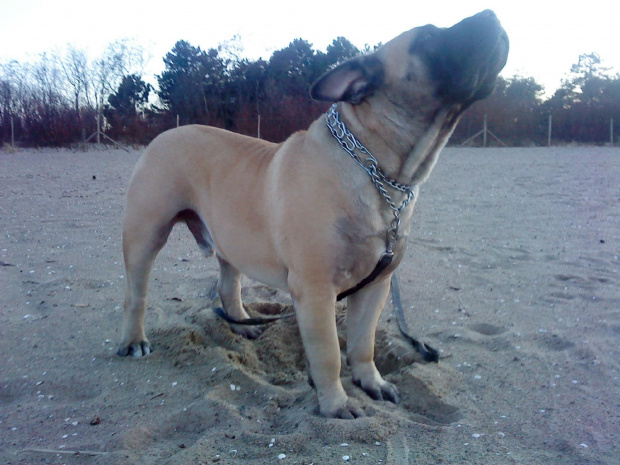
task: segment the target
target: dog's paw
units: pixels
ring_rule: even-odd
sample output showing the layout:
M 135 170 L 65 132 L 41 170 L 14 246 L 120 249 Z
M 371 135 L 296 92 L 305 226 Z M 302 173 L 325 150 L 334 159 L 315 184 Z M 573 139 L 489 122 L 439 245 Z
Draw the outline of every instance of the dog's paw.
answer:
M 335 418 L 342 419 L 346 420 L 359 418 L 365 416 L 363 411 L 360 407 L 354 406 L 350 406 L 346 405 L 348 406 L 343 407 L 336 412 Z
M 364 383 L 360 380 L 354 379 L 353 381 L 355 385 L 361 388 L 370 397 L 374 400 L 386 400 L 396 404 L 400 403 L 401 398 L 398 388 L 393 384 L 381 379 L 380 382 Z
M 255 326 L 239 325 L 231 324 L 230 326 L 233 332 L 251 340 L 256 339 L 263 333 L 263 328 L 259 326 Z
M 366 392 L 368 396 L 375 400 L 386 400 L 396 404 L 400 402 L 400 395 L 397 387 L 393 384 L 388 382 L 383 379 L 373 363 L 359 363 L 352 366 L 352 375 L 353 383 Z
M 330 409 L 325 409 L 321 408 L 320 411 L 321 415 L 325 417 L 332 418 L 347 420 L 350 420 L 362 417 L 364 416 L 364 412 L 356 400 L 348 398 L 344 405 L 338 408 Z
M 137 358 L 150 355 L 154 350 L 153 346 L 152 346 L 147 339 L 142 341 L 126 344 L 122 344 L 117 352 L 117 355 L 123 357 L 127 356 L 131 356 Z

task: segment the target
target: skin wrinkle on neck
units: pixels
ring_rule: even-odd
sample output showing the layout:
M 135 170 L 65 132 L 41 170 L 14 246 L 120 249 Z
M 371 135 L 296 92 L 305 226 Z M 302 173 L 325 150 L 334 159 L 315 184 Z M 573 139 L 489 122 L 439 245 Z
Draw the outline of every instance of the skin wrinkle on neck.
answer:
M 440 106 L 429 119 L 412 124 L 416 117 L 409 109 L 409 106 L 390 98 L 389 91 L 369 97 L 383 99 L 389 104 L 390 112 L 371 113 L 366 100 L 354 105 L 341 102 L 338 107 L 344 123 L 354 135 L 367 130 L 374 134 L 373 143 L 366 146 L 376 159 L 385 174 L 402 184 L 413 185 L 424 182 L 435 164 L 439 154 L 453 130 L 459 118 L 454 116 L 460 114 L 461 106 Z M 413 127 L 422 128 L 416 133 L 410 133 L 405 129 Z M 418 101 L 415 107 L 428 106 Z
M 339 109 L 343 123 L 357 138 L 357 134 L 366 131 L 372 132 L 382 144 L 368 144 L 363 140 L 359 140 L 376 158 L 382 170 L 391 177 L 396 179 L 393 175 L 397 174 L 397 170 L 401 163 L 401 158 L 398 154 L 399 148 L 393 146 L 391 141 L 395 140 L 386 129 L 386 125 L 381 122 L 372 112 L 365 112 L 364 103 L 357 105 L 341 105 Z M 383 117 L 384 121 L 389 119 Z M 368 113 L 372 117 L 367 117 Z
M 427 129 L 425 133 L 417 142 L 414 147 L 412 152 L 406 157 L 399 174 L 410 182 L 415 178 L 419 168 L 429 156 L 436 157 L 437 153 L 433 153 L 433 149 L 438 141 L 438 137 L 444 125 L 448 111 L 446 108 L 437 113 L 431 126 Z
M 381 168 L 387 175 L 401 183 L 409 185 L 416 184 L 427 177 L 429 165 L 432 169 L 433 163 L 427 163 L 427 157 L 436 158 L 438 153 L 445 143 L 446 136 L 441 138 L 440 134 L 444 127 L 450 113 L 449 109 L 443 108 L 436 113 L 431 123 L 425 130 L 421 137 L 413 137 L 406 143 L 395 147 L 389 142 L 394 139 L 389 135 L 405 125 L 385 114 L 379 115 L 384 123 L 380 125 L 383 130 L 378 130 L 372 125 L 365 123 L 367 128 L 371 128 L 375 134 L 384 144 L 384 148 L 368 147 L 378 161 Z M 345 124 L 355 126 L 361 122 L 357 106 L 351 106 L 351 114 L 356 116 L 356 122 L 349 116 Z M 417 173 L 421 167 L 425 173 Z M 387 128 L 395 128 L 391 131 Z M 448 135 L 453 131 L 449 130 Z
M 381 141 L 381 144 L 365 144 L 364 140 L 360 140 L 377 160 L 382 170 L 390 177 L 405 184 L 404 180 L 399 177 L 399 169 L 403 164 L 403 160 L 411 151 L 411 146 L 415 144 L 415 135 L 411 141 L 396 145 L 394 143 L 398 138 L 392 135 L 400 134 L 402 139 L 403 129 L 409 125 L 399 123 L 388 114 L 374 114 L 370 113 L 371 117 L 367 117 L 363 103 L 359 105 L 341 105 L 340 111 L 343 122 L 354 135 L 363 132 L 360 128 L 373 133 L 375 137 L 370 139 Z

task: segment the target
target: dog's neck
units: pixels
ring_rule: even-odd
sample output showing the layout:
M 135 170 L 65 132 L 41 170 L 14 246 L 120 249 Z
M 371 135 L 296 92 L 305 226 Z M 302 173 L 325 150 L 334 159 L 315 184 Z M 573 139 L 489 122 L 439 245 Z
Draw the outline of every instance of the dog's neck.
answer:
M 408 185 L 419 185 L 427 179 L 435 164 L 438 156 L 450 137 L 458 119 L 451 109 L 440 109 L 432 120 L 424 125 L 412 125 L 408 124 L 407 116 L 393 117 L 393 110 L 389 115 L 375 112 L 369 103 L 363 102 L 357 106 L 341 102 L 338 108 L 342 115 L 344 124 L 369 148 L 386 174 L 400 183 Z M 409 129 L 413 126 L 422 127 L 422 131 L 415 132 Z
M 355 135 L 340 118 L 341 105 L 334 104 L 326 115 L 325 122 L 332 135 L 344 151 L 350 155 L 360 167 L 366 171 L 373 183 L 389 206 L 394 216 L 387 230 L 386 237 L 386 248 L 372 273 L 352 288 L 338 295 L 338 300 L 356 292 L 374 280 L 391 264 L 394 256 L 394 246 L 400 237 L 401 214 L 413 201 L 417 191 L 416 185 L 424 181 L 432 169 L 439 153 L 449 138 L 458 118 L 455 112 L 452 125 L 447 119 L 450 112 L 446 110 L 437 113 L 431 124 L 412 147 L 406 150 L 395 150 L 381 132 L 379 137 L 371 124 L 362 125 L 354 110 L 349 113 L 349 125 L 358 127 L 358 131 L 374 143 L 375 151 L 377 146 L 383 148 L 382 156 L 376 157 Z M 399 203 L 395 203 L 388 191 L 389 188 L 405 197 Z M 386 160 L 391 160 L 393 164 L 386 163 Z M 409 182 L 402 182 L 403 178 Z
M 407 149 L 406 144 L 402 144 L 400 138 L 396 136 L 397 131 L 392 129 L 387 130 L 390 125 L 386 125 L 383 117 L 378 117 L 372 113 L 370 106 L 366 101 L 356 105 L 341 102 L 338 106 L 338 110 L 342 116 L 343 122 L 347 127 L 375 156 L 386 174 L 404 184 L 411 185 L 411 179 L 402 176 L 401 170 Z
M 360 167 L 366 171 L 375 186 L 392 211 L 394 217 L 387 232 L 387 243 L 386 250 L 376 270 L 377 274 L 372 274 L 368 279 L 374 279 L 390 263 L 394 255 L 393 248 L 399 237 L 399 229 L 401 222 L 401 214 L 406 207 L 411 204 L 415 196 L 415 186 L 403 184 L 386 174 L 370 151 L 355 137 L 341 120 L 336 104 L 334 104 L 326 115 L 326 123 L 333 137 L 337 140 L 341 147 Z M 399 203 L 394 200 L 388 190 L 392 190 L 404 198 Z
M 341 120 L 337 104 L 334 104 L 327 113 L 325 120 L 328 127 L 332 135 L 338 142 L 344 151 L 348 153 L 369 175 L 373 181 L 382 193 L 389 200 L 389 196 L 386 196 L 381 187 L 384 183 L 401 192 L 409 193 L 414 189 L 412 185 L 401 183 L 387 174 L 373 154 L 357 138 L 347 127 L 345 123 Z

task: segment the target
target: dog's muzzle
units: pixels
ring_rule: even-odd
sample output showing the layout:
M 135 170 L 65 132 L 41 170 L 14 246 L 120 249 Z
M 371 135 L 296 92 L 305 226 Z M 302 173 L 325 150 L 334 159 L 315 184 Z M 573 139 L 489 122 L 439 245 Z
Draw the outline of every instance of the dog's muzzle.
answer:
M 497 76 L 506 63 L 508 54 L 509 42 L 507 35 L 496 16 L 491 10 L 487 10 L 468 18 L 449 28 L 441 29 L 431 25 L 425 26 L 412 46 L 412 52 L 420 53 L 427 62 L 434 79 L 438 82 L 437 96 L 447 103 L 469 104 L 486 97 L 493 91 Z

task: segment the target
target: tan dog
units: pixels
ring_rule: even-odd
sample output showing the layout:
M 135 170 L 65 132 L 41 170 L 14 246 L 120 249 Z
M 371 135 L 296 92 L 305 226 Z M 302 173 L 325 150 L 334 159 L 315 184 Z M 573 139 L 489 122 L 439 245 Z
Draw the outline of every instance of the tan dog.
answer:
M 144 356 L 152 352 L 144 330 L 147 285 L 152 264 L 175 223 L 183 220 L 207 254 L 216 253 L 220 266 L 219 293 L 228 316 L 236 320 L 248 319 L 240 298 L 240 273 L 290 292 L 322 415 L 350 419 L 363 413 L 347 396 L 340 381 L 340 353 L 335 321 L 336 296 L 368 277 L 389 248 L 394 258 L 373 282 L 352 294 L 348 299 L 347 352 L 354 382 L 374 398 L 399 402 L 398 388 L 381 377 L 373 361 L 376 324 L 390 288 L 390 276 L 404 255 L 417 187 L 427 178 L 463 111 L 475 101 L 488 96 L 507 58 L 508 38 L 493 13 L 487 10 L 446 30 L 428 25 L 405 32 L 371 54 L 352 59 L 331 70 L 311 87 L 312 98 L 338 103 L 337 112 L 330 112 L 331 130 L 323 117 L 313 123 L 308 130 L 296 133 L 279 145 L 205 126 L 185 126 L 162 133 L 150 144 L 137 164 L 128 187 L 123 237 L 127 282 L 122 340 L 118 355 Z M 346 151 L 348 132 L 354 134 L 377 159 L 385 194 L 381 194 L 375 179 L 349 155 L 358 154 L 361 164 L 369 167 L 368 156 L 358 145 Z M 259 336 L 257 328 L 238 325 L 234 329 L 250 338 Z M 388 195 L 396 209 L 389 208 Z

